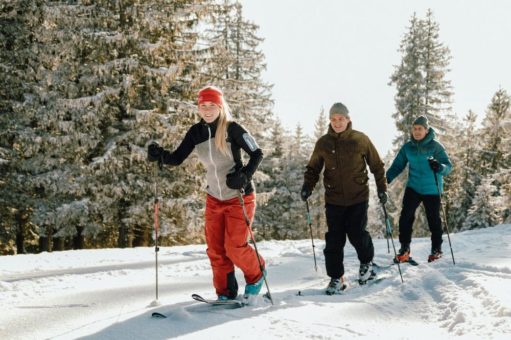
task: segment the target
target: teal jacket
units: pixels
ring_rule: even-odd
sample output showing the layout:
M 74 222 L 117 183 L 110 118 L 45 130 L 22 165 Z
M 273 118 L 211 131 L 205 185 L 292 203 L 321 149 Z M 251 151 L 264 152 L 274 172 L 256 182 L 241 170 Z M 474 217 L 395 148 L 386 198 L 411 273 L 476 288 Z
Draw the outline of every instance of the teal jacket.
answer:
M 387 180 L 389 184 L 404 170 L 407 164 L 409 164 L 409 174 L 407 186 L 422 195 L 439 195 L 435 179 L 435 174 L 429 165 L 428 158 L 433 156 L 441 165 L 440 172 L 436 174 L 440 191 L 443 192 L 443 177 L 449 174 L 452 169 L 452 165 L 448 157 L 442 144 L 435 140 L 436 135 L 433 129 L 429 128 L 427 135 L 421 141 L 417 141 L 413 138 L 403 145 L 386 174 Z

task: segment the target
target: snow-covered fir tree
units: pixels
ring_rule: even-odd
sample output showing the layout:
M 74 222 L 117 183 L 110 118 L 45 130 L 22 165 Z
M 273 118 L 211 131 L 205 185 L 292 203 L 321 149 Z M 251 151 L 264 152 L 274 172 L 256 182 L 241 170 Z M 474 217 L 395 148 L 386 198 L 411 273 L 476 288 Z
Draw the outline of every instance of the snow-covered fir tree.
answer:
M 454 230 L 460 230 L 471 206 L 475 193 L 476 187 L 480 182 L 480 176 L 478 172 L 478 163 L 477 155 L 480 149 L 480 143 L 478 133 L 476 129 L 476 122 L 477 116 L 473 111 L 469 111 L 460 125 L 457 134 L 453 137 L 458 146 L 464 146 L 451 149 L 451 162 L 455 165 L 450 175 L 445 178 L 446 190 L 444 195 L 446 202 L 446 208 L 449 225 Z
M 424 77 L 423 91 L 424 105 L 424 110 L 423 114 L 427 117 L 431 125 L 435 126 L 440 131 L 444 130 L 450 126 L 445 120 L 445 116 L 451 113 L 451 105 L 453 92 L 450 80 L 447 79 L 447 74 L 450 70 L 449 65 L 451 58 L 449 48 L 440 41 L 439 34 L 439 25 L 434 19 L 431 9 L 428 9 L 425 20 L 422 20 L 423 37 L 421 59 L 422 59 L 421 66 Z
M 446 78 L 449 69 L 450 51 L 439 39 L 439 26 L 433 17 L 432 11 L 428 10 L 425 19 L 418 19 L 415 13 L 410 20 L 410 25 L 401 43 L 400 50 L 402 57 L 400 65 L 396 66 L 391 78 L 390 84 L 396 86 L 395 104 L 396 112 L 392 115 L 396 121 L 398 135 L 393 144 L 398 147 L 406 142 L 409 138 L 411 124 L 418 115 L 425 115 L 429 120 L 431 125 L 441 128 L 444 124 L 443 115 L 449 112 L 452 94 L 450 82 Z
M 492 98 L 487 110 L 486 115 L 482 122 L 481 136 L 483 141 L 483 147 L 480 154 L 481 168 L 482 176 L 492 174 L 502 168 L 510 168 L 509 155 L 511 147 L 504 141 L 509 141 L 509 133 L 511 130 L 511 98 L 504 89 L 499 89 Z
M 327 232 L 326 218 L 324 210 L 325 203 L 324 199 L 325 191 L 323 183 L 323 177 L 321 176 L 309 200 L 310 204 L 311 215 L 313 219 L 314 233 L 319 238 L 324 238 L 324 234 Z M 328 132 L 329 122 L 326 117 L 324 108 L 322 107 L 315 122 L 314 139 L 310 145 L 314 145 L 316 141 Z M 310 154 L 306 155 L 306 159 L 310 158 Z M 302 178 L 303 180 L 303 173 Z
M 9 122 L 12 137 L 1 140 L 17 163 L 10 165 L 10 185 L 27 193 L 28 200 L 12 199 L 10 206 L 26 205 L 25 219 L 37 227 L 32 234 L 42 236 L 38 240 L 62 238 L 66 243 L 56 241 L 53 247 L 110 246 L 127 246 L 134 240 L 140 245 L 147 244 L 152 218 L 153 182 L 157 184 L 164 199 L 161 212 L 172 233 L 164 242 L 181 242 L 202 238 L 202 219 L 200 199 L 201 169 L 193 159 L 181 167 L 153 175 L 153 165 L 145 161 L 146 145 L 152 139 L 157 139 L 166 147 L 175 147 L 191 123 L 196 121 L 195 98 L 198 87 L 191 66 L 196 64 L 194 58 L 200 54 L 195 27 L 206 8 L 206 1 L 189 1 L 175 2 L 159 1 L 141 2 L 83 2 L 78 3 L 42 2 L 40 11 L 30 10 L 30 21 L 42 23 L 44 30 L 34 26 L 29 47 L 34 59 L 28 60 L 27 68 L 34 70 L 34 83 L 25 82 L 24 99 L 11 106 L 16 109 L 15 119 Z M 27 2 L 20 1 L 16 6 L 21 6 Z M 70 237 L 75 237 L 74 246 Z M 43 250 L 49 246 L 41 245 Z
M 490 182 L 497 187 L 494 196 L 500 197 L 502 203 L 509 202 L 509 175 L 511 168 L 511 98 L 505 89 L 499 89 L 493 96 L 487 109 L 485 118 L 483 119 L 481 131 L 482 147 L 479 154 L 480 172 L 482 177 L 492 181 Z M 508 205 L 504 205 L 499 214 L 500 219 L 505 220 L 509 218 L 511 207 Z
M 205 55 L 204 60 L 202 80 L 206 83 L 214 84 L 222 89 L 230 107 L 234 119 L 249 129 L 259 143 L 263 143 L 270 136 L 266 133 L 273 124 L 271 92 L 272 86 L 262 80 L 262 72 L 266 69 L 265 57 L 259 47 L 263 40 L 258 35 L 258 26 L 244 18 L 242 5 L 238 1 L 224 0 L 213 6 L 209 16 L 208 27 L 204 35 L 204 39 L 209 46 L 209 54 Z
M 21 107 L 23 102 L 32 100 L 37 70 L 34 61 L 37 57 L 32 48 L 35 31 L 41 28 L 41 19 L 43 8 L 43 0 L 28 1 L 24 0 L 8 0 L 0 2 L 0 254 L 12 254 L 16 248 L 22 254 L 27 246 L 29 251 L 34 251 L 36 228 L 29 218 L 34 201 L 34 192 L 24 185 L 26 178 L 26 169 L 17 157 L 19 146 L 17 138 L 26 125 L 31 125 L 31 119 L 23 116 Z
M 467 217 L 463 224 L 462 230 L 469 230 L 490 227 L 499 224 L 501 221 L 499 217 L 499 212 L 501 207 L 502 201 L 500 196 L 494 196 L 497 189 L 492 183 L 491 177 L 483 180 L 481 184 L 477 188 L 471 208 L 469 209 Z
M 274 157 L 272 152 L 261 164 L 261 170 L 266 172 L 269 166 L 274 168 L 267 181 L 263 182 L 265 192 L 272 192 L 265 203 L 259 206 L 255 225 L 264 230 L 264 235 L 277 239 L 290 239 L 307 238 L 310 234 L 306 218 L 306 210 L 305 203 L 301 201 L 300 196 L 301 187 L 303 183 L 303 175 L 311 149 L 307 138 L 303 133 L 303 129 L 298 124 L 293 135 L 286 131 L 279 124 L 274 129 L 273 136 L 283 136 L 284 152 L 280 158 Z
M 258 195 L 258 206 L 255 218 L 254 226 L 258 232 L 258 236 L 265 239 L 278 239 L 279 235 L 275 231 L 275 227 L 286 206 L 287 199 L 283 198 L 287 196 L 288 190 L 284 187 L 286 166 L 285 161 L 285 151 L 289 142 L 285 131 L 279 119 L 276 119 L 272 128 L 268 148 L 263 149 L 265 157 L 259 168 L 255 176 L 266 175 L 258 181 L 257 186 L 259 190 Z

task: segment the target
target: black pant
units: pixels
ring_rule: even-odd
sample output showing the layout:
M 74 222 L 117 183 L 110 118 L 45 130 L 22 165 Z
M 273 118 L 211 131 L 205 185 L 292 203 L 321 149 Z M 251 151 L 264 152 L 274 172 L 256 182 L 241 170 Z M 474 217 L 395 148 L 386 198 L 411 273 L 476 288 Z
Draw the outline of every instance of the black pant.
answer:
M 441 249 L 442 239 L 442 228 L 440 214 L 440 205 L 441 203 L 439 195 L 423 195 L 419 194 L 407 186 L 403 199 L 403 204 L 399 222 L 399 240 L 401 244 L 410 244 L 412 237 L 412 229 L 415 218 L 415 213 L 417 208 L 420 204 L 422 202 L 425 208 L 428 223 L 431 234 L 432 249 Z
M 361 203 L 350 206 L 340 206 L 332 205 L 327 203 L 325 207 L 328 230 L 325 236 L 326 245 L 324 251 L 326 265 L 327 275 L 332 278 L 340 278 L 344 273 L 344 267 L 343 263 L 344 255 L 344 248 L 346 241 L 346 235 L 357 252 L 358 258 L 361 263 L 367 263 L 371 262 L 374 256 L 374 248 L 370 234 L 366 231 L 368 202 L 366 201 Z

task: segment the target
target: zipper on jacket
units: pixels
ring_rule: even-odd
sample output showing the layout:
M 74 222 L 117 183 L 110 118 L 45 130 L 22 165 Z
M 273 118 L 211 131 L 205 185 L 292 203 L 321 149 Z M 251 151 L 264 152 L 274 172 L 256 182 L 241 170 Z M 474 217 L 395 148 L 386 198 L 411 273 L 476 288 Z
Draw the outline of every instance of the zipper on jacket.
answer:
M 220 181 L 218 177 L 217 168 L 215 163 L 213 159 L 212 153 L 211 136 L 211 130 L 209 125 L 207 125 L 209 137 L 208 140 L 209 152 L 210 160 L 213 165 L 214 169 L 214 174 L 217 181 L 217 183 L 219 191 L 220 199 L 223 200 L 223 197 L 221 188 Z

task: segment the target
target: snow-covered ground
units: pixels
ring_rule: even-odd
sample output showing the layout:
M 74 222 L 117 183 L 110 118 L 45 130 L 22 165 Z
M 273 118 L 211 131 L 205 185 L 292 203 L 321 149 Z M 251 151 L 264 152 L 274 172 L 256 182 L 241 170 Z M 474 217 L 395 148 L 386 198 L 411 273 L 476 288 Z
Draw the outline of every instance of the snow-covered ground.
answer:
M 417 267 L 402 265 L 404 284 L 400 280 L 397 265 L 383 271 L 379 275 L 388 277 L 379 283 L 361 287 L 354 285 L 341 296 L 296 296 L 297 290 L 325 287 L 328 281 L 324 273 L 323 242 L 316 240 L 319 271 L 314 272 L 311 240 L 259 242 L 258 247 L 268 264 L 268 280 L 275 303 L 274 307 L 260 299 L 255 305 L 236 310 L 213 307 L 193 301 L 189 296 L 193 293 L 214 297 L 211 281 L 211 272 L 204 245 L 162 247 L 159 254 L 159 307 L 149 306 L 155 299 L 154 248 L 86 250 L 0 257 L 0 339 L 165 339 L 177 337 L 189 339 L 309 339 L 368 338 L 391 339 L 440 339 L 460 337 L 471 339 L 511 339 L 511 224 L 501 226 L 451 235 L 456 263 L 452 263 L 447 238 L 444 237 L 444 258 L 429 265 L 426 260 L 430 246 L 429 239 L 414 239 L 412 246 L 413 257 L 421 264 Z M 347 244 L 345 261 L 348 279 L 353 283 L 357 279 L 358 263 L 352 246 Z M 375 240 L 376 263 L 389 264 L 392 257 L 388 252 L 386 240 Z M 153 310 L 169 315 L 166 319 L 150 318 Z M 244 280 L 238 271 L 237 275 L 242 291 Z

